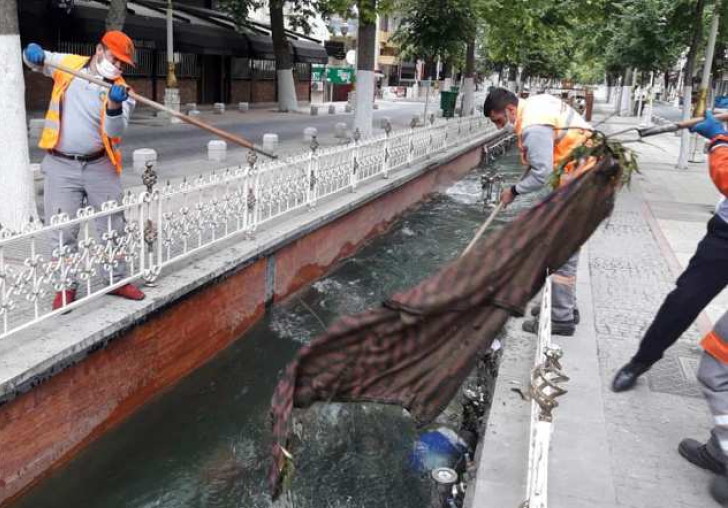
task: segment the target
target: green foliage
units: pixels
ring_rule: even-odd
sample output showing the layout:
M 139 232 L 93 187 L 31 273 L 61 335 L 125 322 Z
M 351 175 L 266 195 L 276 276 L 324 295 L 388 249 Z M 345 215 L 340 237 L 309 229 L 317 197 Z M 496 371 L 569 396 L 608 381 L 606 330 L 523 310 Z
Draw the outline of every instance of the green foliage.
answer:
M 463 60 L 465 44 L 475 37 L 477 19 L 474 0 L 403 0 L 398 9 L 403 17 L 402 23 L 394 36 L 394 41 L 400 46 L 402 57 L 407 58 L 422 58 L 431 62 L 439 56 L 444 60 L 452 63 Z
M 550 183 L 554 188 L 558 187 L 566 167 L 573 162 L 578 163 L 589 158 L 601 159 L 607 157 L 613 158 L 620 168 L 621 181 L 618 184 L 630 186 L 632 176 L 636 173 L 639 173 L 639 168 L 637 160 L 637 155 L 634 151 L 627 148 L 620 141 L 610 138 L 600 131 L 595 130 L 585 144 L 579 146 L 575 149 L 569 155 L 559 166 L 554 172 Z

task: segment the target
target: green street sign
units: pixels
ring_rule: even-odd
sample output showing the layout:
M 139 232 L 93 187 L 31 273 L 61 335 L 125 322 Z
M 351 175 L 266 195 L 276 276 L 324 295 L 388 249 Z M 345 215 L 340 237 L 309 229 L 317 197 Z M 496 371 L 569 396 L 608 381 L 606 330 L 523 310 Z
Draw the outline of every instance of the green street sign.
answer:
M 316 82 L 319 81 L 323 81 L 324 71 L 326 69 L 326 82 L 338 85 L 346 85 L 354 83 L 355 79 L 355 71 L 353 67 L 339 67 L 325 68 L 324 66 L 314 65 L 311 70 L 312 74 L 312 81 Z
M 353 67 L 346 67 L 342 68 L 329 68 L 327 74 L 327 81 L 334 84 L 345 85 L 352 84 L 355 80 L 355 73 Z

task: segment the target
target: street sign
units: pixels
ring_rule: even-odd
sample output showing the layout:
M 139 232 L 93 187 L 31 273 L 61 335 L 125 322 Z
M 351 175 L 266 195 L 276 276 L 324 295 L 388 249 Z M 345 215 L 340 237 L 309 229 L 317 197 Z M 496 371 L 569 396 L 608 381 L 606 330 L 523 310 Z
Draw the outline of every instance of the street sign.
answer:
M 311 78 L 312 82 L 321 82 L 324 78 L 324 70 L 326 77 L 326 82 L 337 85 L 346 85 L 354 83 L 355 79 L 355 71 L 353 67 L 331 67 L 327 68 L 322 65 L 312 65 Z

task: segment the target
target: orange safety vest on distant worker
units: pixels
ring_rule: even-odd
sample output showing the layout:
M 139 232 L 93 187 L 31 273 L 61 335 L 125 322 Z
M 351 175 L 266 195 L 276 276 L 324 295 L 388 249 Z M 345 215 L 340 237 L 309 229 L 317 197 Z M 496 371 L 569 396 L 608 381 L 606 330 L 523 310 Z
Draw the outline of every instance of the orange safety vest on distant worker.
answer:
M 62 97 L 75 76 L 56 69 L 52 75 L 54 82 L 51 98 L 39 144 L 40 148 L 47 150 L 53 149 L 58 143 L 60 137 L 61 113 Z M 108 98 L 105 94 L 102 106 L 101 117 L 101 134 L 105 150 L 110 160 L 116 169 L 117 173 L 122 173 L 122 156 L 120 148 L 121 137 L 108 137 L 104 130 Z M 74 55 L 68 55 L 60 62 L 64 66 L 76 70 L 81 70 L 89 61 L 90 57 Z M 114 84 L 126 85 L 124 78 L 120 77 L 114 80 Z
M 515 132 L 517 136 L 523 164 L 529 166 L 527 155 L 522 143 L 522 134 L 525 129 L 534 125 L 546 125 L 554 128 L 554 145 L 553 158 L 554 170 L 558 169 L 562 163 L 571 153 L 577 147 L 585 144 L 591 135 L 592 128 L 576 111 L 561 100 L 546 93 L 519 100 L 515 127 Z M 565 166 L 560 185 L 594 166 L 595 161 L 588 161 L 577 164 L 573 162 Z

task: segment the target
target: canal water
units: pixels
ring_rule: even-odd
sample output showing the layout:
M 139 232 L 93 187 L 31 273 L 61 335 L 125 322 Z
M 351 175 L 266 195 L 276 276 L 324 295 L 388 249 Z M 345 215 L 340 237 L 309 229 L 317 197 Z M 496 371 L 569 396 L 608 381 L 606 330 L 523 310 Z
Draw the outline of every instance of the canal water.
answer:
M 362 248 L 357 254 L 341 262 L 330 274 L 272 308 L 249 332 L 210 362 L 141 409 L 133 417 L 82 451 L 73 461 L 50 476 L 14 504 L 12 508 L 218 508 L 255 508 L 271 506 L 266 479 L 269 462 L 269 403 L 279 375 L 301 345 L 307 343 L 341 315 L 360 312 L 381 302 L 394 292 L 415 285 L 462 251 L 486 216 L 480 198 L 480 177 L 475 171 L 442 194 L 438 194 L 405 215 L 391 230 Z M 311 508 L 423 508 L 430 505 L 430 478 L 414 470 L 410 457 L 417 434 L 411 421 L 401 408 L 376 405 L 332 404 L 316 406 L 302 415 L 296 455 L 296 472 L 290 493 L 277 502 L 276 506 Z M 522 172 L 516 156 L 510 153 L 493 164 L 510 185 Z M 496 229 L 531 203 L 520 198 L 493 223 Z

